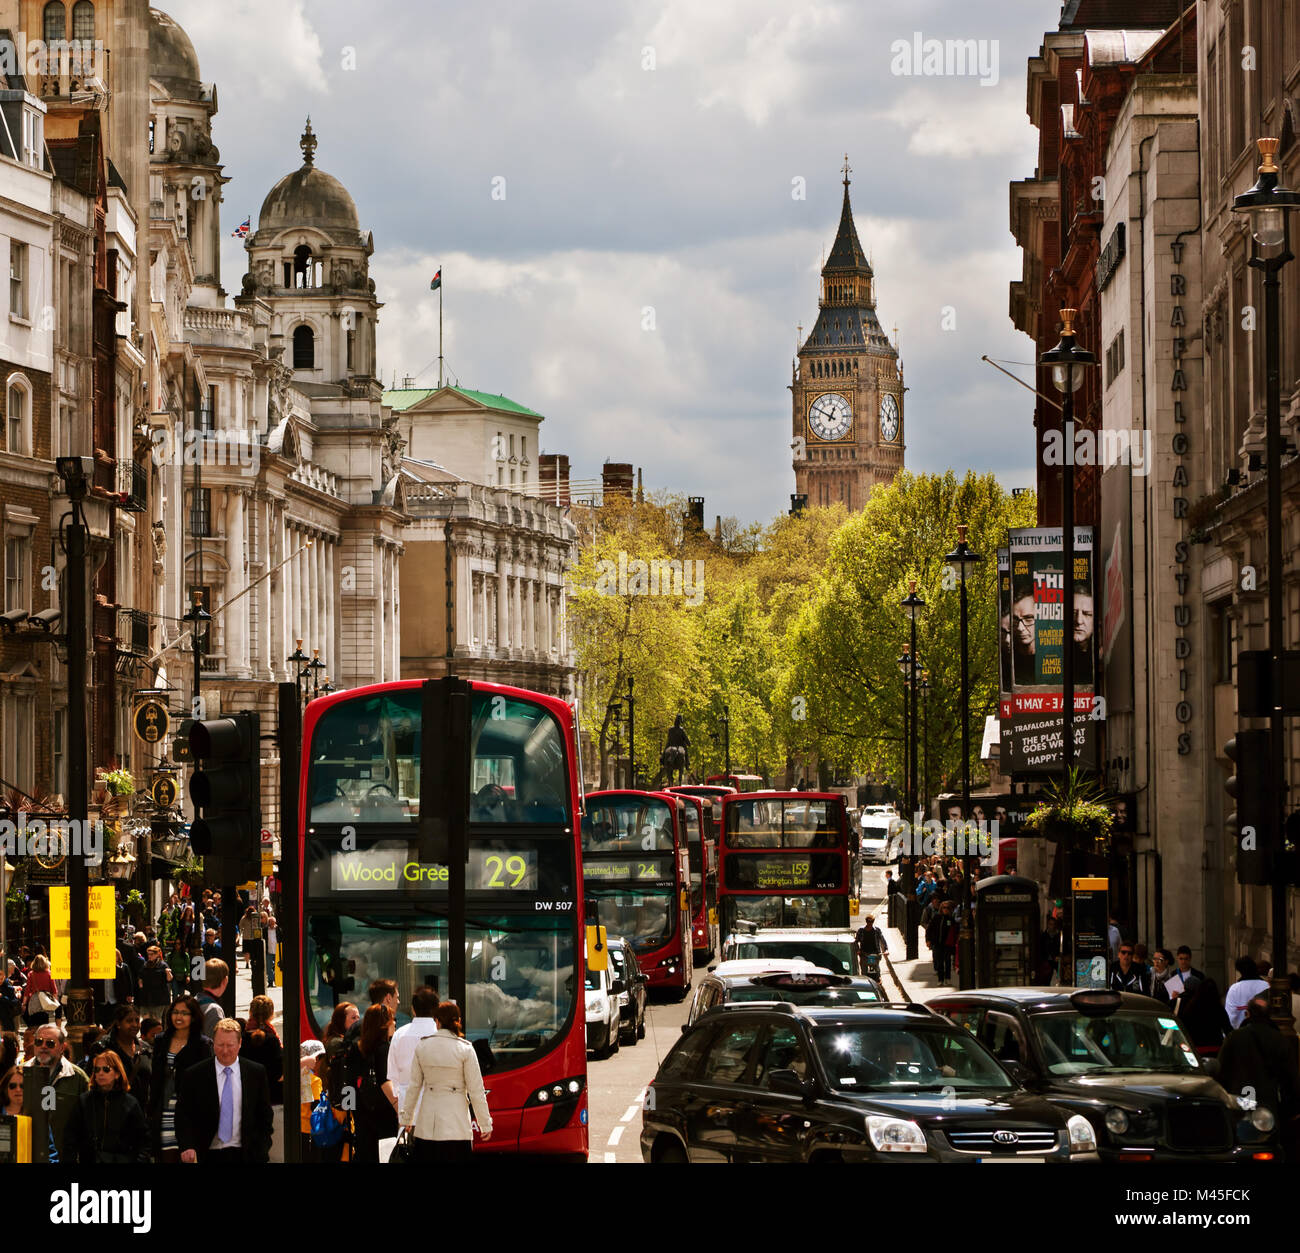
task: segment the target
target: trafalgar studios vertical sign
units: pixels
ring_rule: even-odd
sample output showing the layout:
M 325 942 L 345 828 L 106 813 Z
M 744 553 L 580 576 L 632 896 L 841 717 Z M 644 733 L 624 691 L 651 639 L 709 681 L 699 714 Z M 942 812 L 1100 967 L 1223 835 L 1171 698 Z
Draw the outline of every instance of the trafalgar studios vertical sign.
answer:
M 1002 707 L 1010 720 L 1007 760 L 1014 775 L 1054 774 L 1062 764 L 1064 723 L 1063 677 L 1066 649 L 1073 651 L 1075 764 L 1095 766 L 1095 644 L 1093 528 L 1076 527 L 1074 541 L 1074 569 L 1066 575 L 1061 528 L 1017 528 L 1009 531 L 1007 580 L 1010 688 Z M 1074 621 L 1065 622 L 1065 590 L 1067 576 L 1074 584 Z

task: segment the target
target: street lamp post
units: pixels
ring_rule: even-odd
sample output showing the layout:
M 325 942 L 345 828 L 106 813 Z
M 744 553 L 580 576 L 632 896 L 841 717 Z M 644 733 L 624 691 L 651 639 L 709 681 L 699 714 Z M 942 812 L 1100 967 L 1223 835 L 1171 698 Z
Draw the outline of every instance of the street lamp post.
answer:
M 911 667 L 907 676 L 910 698 L 911 739 L 909 765 L 911 784 L 909 798 L 909 822 L 913 823 L 913 850 L 916 846 L 915 831 L 918 802 L 917 791 L 917 729 L 918 725 L 917 688 L 915 669 L 917 656 L 916 628 L 918 615 L 925 606 L 924 600 L 917 595 L 917 582 L 911 579 L 908 594 L 901 603 L 909 620 Z M 905 935 L 907 960 L 915 960 L 918 948 L 917 928 L 919 908 L 914 891 L 905 903 L 907 925 Z
M 71 504 L 60 532 L 66 555 L 67 602 L 65 609 L 68 693 L 68 817 L 75 830 L 86 831 L 88 819 L 87 651 L 87 541 L 89 528 L 82 508 L 94 473 L 93 457 L 58 457 L 56 465 Z M 70 1028 L 91 1025 L 94 999 L 89 974 L 89 877 L 85 857 L 75 855 L 67 857 L 70 910 L 70 977 L 67 988 L 67 1021 Z M 73 1060 L 81 1060 L 80 1031 L 75 1032 Z
M 922 743 L 921 797 L 923 810 L 928 816 L 930 799 L 930 766 L 928 736 L 928 700 L 930 688 L 929 673 L 928 669 L 922 669 L 920 673 L 919 687 L 922 705 L 921 739 Z
M 635 744 L 634 737 L 634 719 L 635 713 L 634 678 L 629 675 L 626 697 L 628 712 L 628 785 L 631 789 L 636 787 Z
M 959 524 L 957 546 L 945 559 L 959 577 L 960 613 L 960 686 L 962 773 L 962 816 L 967 822 L 970 817 L 969 655 L 968 628 L 967 571 L 983 559 L 967 543 L 967 526 Z M 974 867 L 979 863 L 969 853 L 969 827 L 963 840 L 963 908 L 959 936 L 959 987 L 966 990 L 975 986 L 975 942 L 972 916 Z M 1072 650 L 1072 639 L 1063 641 L 1065 651 Z M 1067 569 L 1067 586 L 1072 582 Z
M 908 810 L 909 785 L 910 781 L 908 765 L 910 737 L 909 719 L 908 715 L 910 680 L 913 668 L 910 644 L 905 643 L 897 663 L 902 680 L 902 726 L 901 749 L 902 775 L 901 806 L 907 816 L 907 830 L 911 831 L 912 814 Z M 900 850 L 901 893 L 904 912 L 901 928 L 906 942 L 909 935 L 908 922 L 911 907 L 910 903 L 915 897 L 915 869 L 913 857 L 914 842 L 910 836 L 906 846 Z M 911 949 L 911 957 L 915 958 L 915 950 Z
M 205 648 L 212 617 L 202 604 L 203 594 L 202 589 L 194 588 L 191 593 L 192 601 L 190 609 L 182 616 L 182 620 L 190 625 L 191 643 L 194 660 L 194 673 L 191 717 L 200 720 L 203 716 L 200 691 L 201 685 L 201 659 Z
M 724 703 L 723 708 L 722 720 L 724 755 L 724 775 L 729 778 L 731 774 L 731 766 L 729 732 L 729 706 Z
M 1261 158 L 1256 185 L 1234 199 L 1234 210 L 1248 214 L 1253 235 L 1249 266 L 1263 271 L 1265 299 L 1266 450 L 1269 647 L 1272 680 L 1270 706 L 1270 772 L 1273 783 L 1270 843 L 1277 852 L 1272 870 L 1271 905 L 1274 950 L 1270 1006 L 1274 1021 L 1287 1034 L 1294 1032 L 1287 972 L 1287 886 L 1281 858 L 1286 814 L 1285 751 L 1283 712 L 1283 568 L 1281 468 L 1279 271 L 1293 256 L 1289 236 L 1290 214 L 1300 206 L 1300 194 L 1279 186 L 1279 168 L 1274 160 L 1279 140 L 1264 137 L 1256 141 Z
M 1075 547 L 1074 524 L 1074 392 L 1081 386 L 1087 368 L 1096 363 L 1096 355 L 1077 347 L 1073 324 L 1078 310 L 1062 307 L 1060 314 L 1063 325 L 1060 342 L 1041 357 L 1042 364 L 1050 367 L 1053 385 L 1063 396 L 1063 427 L 1065 451 L 1062 469 L 1063 612 L 1062 631 L 1063 767 L 1063 776 L 1067 776 L 1074 763 L 1075 752 L 1074 731 L 1075 712 L 1074 701 L 1075 684 L 1073 635 L 1074 625 L 1074 565 Z
M 305 686 L 305 681 L 309 659 L 302 649 L 302 639 L 298 637 L 295 641 L 295 651 L 287 657 L 286 661 L 293 664 L 295 671 L 295 685 L 298 691 L 298 697 L 300 705 L 304 702 Z
M 619 760 L 621 753 L 621 724 L 622 706 L 620 702 L 612 701 L 607 703 L 607 724 L 612 721 L 614 734 L 613 751 L 612 776 L 610 782 L 612 787 L 618 787 Z

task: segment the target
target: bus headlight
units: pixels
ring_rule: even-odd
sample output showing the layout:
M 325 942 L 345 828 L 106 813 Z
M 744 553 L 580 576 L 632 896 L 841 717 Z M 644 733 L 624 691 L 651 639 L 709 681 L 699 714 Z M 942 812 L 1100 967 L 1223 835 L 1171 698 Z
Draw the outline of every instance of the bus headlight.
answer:
M 923 1131 L 915 1122 L 879 1115 L 867 1115 L 867 1129 L 873 1148 L 881 1152 L 927 1152 L 927 1145 Z
M 1095 1134 L 1091 1124 L 1086 1117 L 1077 1114 L 1070 1117 L 1067 1126 L 1070 1153 L 1096 1152 L 1097 1144 Z M 1109 1126 L 1109 1113 L 1106 1119 Z M 1125 1121 L 1127 1126 L 1127 1117 Z
M 551 1105 L 556 1102 L 566 1101 L 574 1101 L 580 1096 L 585 1082 L 579 1076 L 560 1080 L 533 1091 L 525 1102 L 525 1106 Z

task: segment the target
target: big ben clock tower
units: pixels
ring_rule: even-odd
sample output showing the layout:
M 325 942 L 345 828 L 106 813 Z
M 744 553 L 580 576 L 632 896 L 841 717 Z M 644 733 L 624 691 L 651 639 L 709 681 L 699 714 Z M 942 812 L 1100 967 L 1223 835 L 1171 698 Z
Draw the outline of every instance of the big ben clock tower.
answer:
M 845 159 L 842 213 L 835 241 L 822 269 L 818 319 L 799 349 L 792 381 L 795 489 L 812 507 L 842 501 L 850 511 L 862 509 L 873 486 L 890 483 L 903 465 L 903 381 L 896 350 L 882 329 L 876 313 L 873 272 L 858 239 L 849 200 L 850 167 Z

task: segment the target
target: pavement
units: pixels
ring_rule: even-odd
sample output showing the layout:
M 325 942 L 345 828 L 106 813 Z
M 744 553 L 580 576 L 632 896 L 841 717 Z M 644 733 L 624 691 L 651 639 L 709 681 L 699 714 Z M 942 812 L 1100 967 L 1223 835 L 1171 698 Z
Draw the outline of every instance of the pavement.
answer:
M 254 994 L 251 973 L 241 955 L 237 961 L 235 976 L 235 1016 L 245 1020 Z M 283 1162 L 284 1126 L 283 1107 L 277 1106 L 274 1110 L 274 1130 L 270 1158 L 270 1162 Z M 275 1005 L 274 1024 L 283 1041 L 282 1015 L 283 1005 L 283 990 L 281 986 L 267 987 L 266 992 Z M 297 1117 L 297 1107 L 292 1094 L 296 1080 L 296 1060 L 287 1058 L 285 1062 L 286 1092 L 293 1112 Z

